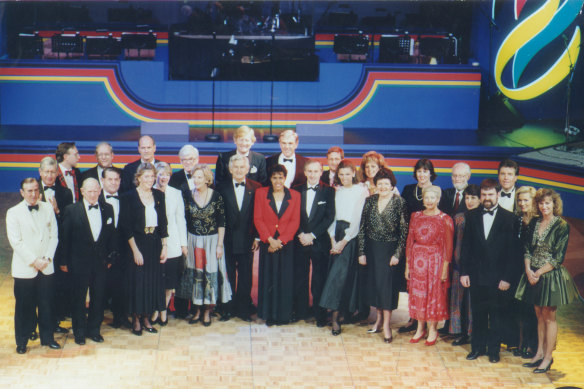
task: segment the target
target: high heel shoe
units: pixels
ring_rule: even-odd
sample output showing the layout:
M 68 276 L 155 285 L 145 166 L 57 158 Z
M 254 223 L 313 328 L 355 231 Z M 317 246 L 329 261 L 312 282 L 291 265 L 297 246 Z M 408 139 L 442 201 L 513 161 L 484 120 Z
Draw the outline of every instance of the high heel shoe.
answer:
M 421 336 L 417 338 L 413 337 L 408 341 L 411 343 L 417 343 L 423 338 L 426 336 L 426 331 L 424 330 Z
M 382 330 L 378 328 L 372 328 L 367 330 L 367 333 L 370 334 L 380 333 Z
M 200 317 L 196 317 L 191 318 L 188 322 L 188 324 L 194 324 L 200 321 Z
M 341 334 L 341 325 L 338 323 L 336 323 L 338 327 L 338 329 L 336 330 L 334 329 L 335 325 L 335 323 L 332 324 L 333 328 L 331 332 L 333 336 L 337 336 Z
M 538 367 L 541 363 L 543 360 L 543 358 L 541 358 L 537 360 L 538 361 L 523 363 L 522 366 L 524 367 L 531 368 Z
M 430 341 L 426 340 L 425 345 L 427 346 L 431 346 L 435 345 L 438 339 L 438 334 L 435 339 L 432 341 Z
M 533 370 L 533 373 L 539 374 L 540 373 L 544 373 L 550 370 L 551 366 L 553 363 L 553 357 L 547 367 L 543 368 L 539 368 L 539 367 Z
M 166 326 L 168 323 L 168 316 L 165 321 L 162 321 L 159 317 L 158 322 L 158 324 L 162 326 Z

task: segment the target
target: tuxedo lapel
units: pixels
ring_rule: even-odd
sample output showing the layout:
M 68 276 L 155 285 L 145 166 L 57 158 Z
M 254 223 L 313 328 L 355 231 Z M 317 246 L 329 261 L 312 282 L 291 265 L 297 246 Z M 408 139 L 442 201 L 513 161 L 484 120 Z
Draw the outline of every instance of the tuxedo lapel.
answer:
M 252 187 L 246 179 L 246 183 L 240 212 L 242 212 L 248 208 L 251 202 L 252 194 Z
M 500 228 L 501 223 L 503 223 L 503 218 L 501 215 L 501 209 L 500 207 L 497 211 L 495 216 L 493 222 L 490 232 L 486 240 L 489 242 L 493 240 Z
M 28 207 L 27 203 L 23 201 L 22 206 L 22 213 L 21 211 L 24 220 L 29 224 L 32 230 L 38 234 L 42 232 L 42 229 L 39 229 L 39 227 L 33 218 L 32 214 Z M 41 218 L 42 217 L 39 217 L 39 222 Z
M 319 186 L 315 194 L 309 217 L 309 221 L 311 221 L 314 217 L 316 213 L 317 209 L 318 202 L 319 202 L 323 191 L 322 189 L 322 185 L 323 184 L 319 183 Z
M 92 233 L 87 213 L 85 210 L 85 203 L 82 201 L 75 204 L 79 204 L 78 208 L 78 212 L 80 213 L 79 217 L 83 226 L 83 227 L 86 231 L 86 234 L 90 234 L 88 236 L 92 237 L 92 241 L 93 239 L 93 233 Z M 100 209 L 101 211 L 101 206 Z

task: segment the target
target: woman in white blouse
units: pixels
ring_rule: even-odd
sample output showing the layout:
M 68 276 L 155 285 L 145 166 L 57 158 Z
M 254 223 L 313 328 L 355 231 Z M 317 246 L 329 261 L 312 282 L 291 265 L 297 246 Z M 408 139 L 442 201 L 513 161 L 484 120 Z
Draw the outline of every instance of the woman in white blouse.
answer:
M 167 261 L 162 265 L 163 273 L 163 281 L 165 289 L 165 298 L 167 308 L 173 293 L 178 286 L 184 266 L 184 258 L 187 254 L 187 233 L 184 202 L 181 191 L 168 185 L 172 172 L 171 166 L 164 162 L 157 162 L 155 166 L 157 174 L 157 179 L 154 188 L 159 190 L 164 193 L 166 209 L 168 238 L 167 239 Z M 151 318 L 151 323 L 157 323 L 164 327 L 168 322 L 166 309 L 162 311 L 156 311 Z
M 348 160 L 342 160 L 338 167 L 334 182 L 339 186 L 335 195 L 335 219 L 328 230 L 331 240 L 331 268 L 321 296 L 320 305 L 332 311 L 332 333 L 335 337 L 341 333 L 341 327 L 339 323 L 339 311 L 348 316 L 357 310 L 359 298 L 358 293 L 358 249 L 357 236 L 359 231 L 361 215 L 365 201 L 369 194 L 367 188 L 361 184 L 357 184 L 355 166 Z

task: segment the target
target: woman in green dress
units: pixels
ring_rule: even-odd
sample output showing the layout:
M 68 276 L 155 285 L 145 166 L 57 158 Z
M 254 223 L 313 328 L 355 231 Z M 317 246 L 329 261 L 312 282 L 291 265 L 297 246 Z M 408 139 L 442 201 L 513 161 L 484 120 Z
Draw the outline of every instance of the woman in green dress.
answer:
M 568 304 L 579 294 L 569 273 L 562 264 L 564 260 L 569 238 L 569 224 L 560 217 L 562 213 L 562 201 L 560 197 L 554 190 L 543 188 L 537 191 L 535 198 L 539 218 L 535 218 L 530 222 L 534 224 L 532 231 L 532 237 L 526 241 L 525 254 L 525 272 L 522 276 L 516 294 L 516 298 L 534 305 L 538 323 L 538 348 L 536 354 L 530 362 L 522 365 L 526 367 L 535 368 L 533 373 L 543 373 L 549 370 L 553 362 L 552 353 L 556 346 L 557 332 L 556 311 L 558 306 Z

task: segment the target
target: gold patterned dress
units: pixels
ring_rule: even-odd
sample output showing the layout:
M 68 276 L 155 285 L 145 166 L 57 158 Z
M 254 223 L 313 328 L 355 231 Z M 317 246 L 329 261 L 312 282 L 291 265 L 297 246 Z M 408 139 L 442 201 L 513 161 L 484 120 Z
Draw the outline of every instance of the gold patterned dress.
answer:
M 570 228 L 568 223 L 560 217 L 555 217 L 544 231 L 540 231 L 540 219 L 536 218 L 529 223 L 535 225 L 530 230 L 533 234 L 531 239 L 527 239 L 525 250 L 525 258 L 530 260 L 531 269 L 536 271 L 548 263 L 554 266 L 552 270 L 541 275 L 539 281 L 534 285 L 530 284 L 525 273 L 521 277 L 515 297 L 525 302 L 539 306 L 557 306 L 569 304 L 578 294 L 575 284 L 567 269 L 562 265 L 567 248 Z

